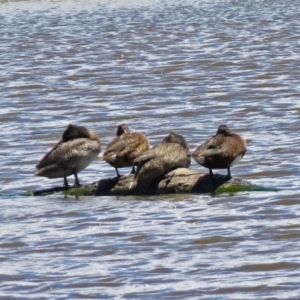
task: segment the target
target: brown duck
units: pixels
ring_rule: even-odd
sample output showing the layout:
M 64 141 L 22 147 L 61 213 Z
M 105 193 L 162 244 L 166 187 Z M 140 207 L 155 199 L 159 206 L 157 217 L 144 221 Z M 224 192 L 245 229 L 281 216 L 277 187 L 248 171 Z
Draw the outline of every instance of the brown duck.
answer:
M 80 186 L 79 180 L 77 174 L 88 166 L 92 161 L 96 159 L 100 152 L 101 148 L 100 140 L 96 133 L 91 130 L 81 126 L 69 124 L 65 131 L 62 133 L 62 138 L 51 151 L 48 152 L 36 166 L 38 170 L 33 174 L 36 176 L 40 176 L 50 178 L 64 178 L 64 186 L 68 187 L 67 177 L 73 174 L 75 178 L 75 182 L 74 186 Z
M 128 167 L 132 167 L 132 173 L 135 173 L 134 163 L 133 162 L 136 157 L 145 151 L 149 150 L 149 143 L 147 138 L 142 134 L 138 132 L 130 132 L 127 124 L 122 124 L 117 127 L 116 137 L 111 140 L 108 145 L 102 157 L 102 159 L 108 163 L 115 168 L 118 177 L 120 177 L 118 170 L 118 168 Z
M 174 169 L 182 167 L 183 168 L 188 168 L 190 164 L 191 160 L 189 152 L 188 144 L 184 138 L 184 137 L 174 132 L 170 132 L 170 134 L 163 140 L 162 144 L 156 146 L 142 154 L 134 160 L 134 163 L 138 164 L 137 169 L 135 176 L 135 180 L 139 183 L 148 182 L 152 180 L 162 176 Z
M 231 178 L 230 168 L 240 160 L 245 154 L 247 149 L 247 145 L 245 140 L 239 135 L 231 132 L 227 125 L 220 125 L 218 129 L 216 134 L 206 141 L 200 146 L 192 153 L 192 157 L 196 162 L 205 167 L 208 168 L 212 178 L 213 174 L 212 169 L 227 169 L 227 177 Z

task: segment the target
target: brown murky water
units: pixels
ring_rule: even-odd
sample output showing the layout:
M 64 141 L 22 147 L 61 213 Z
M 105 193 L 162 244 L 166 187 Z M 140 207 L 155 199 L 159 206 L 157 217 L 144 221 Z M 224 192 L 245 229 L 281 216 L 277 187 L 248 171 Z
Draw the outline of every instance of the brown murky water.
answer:
M 299 250 L 300 242 L 299 162 L 300 60 L 300 1 L 157 1 L 95 1 L 0 1 L 0 122 L 1 133 L 0 162 L 1 200 L 0 223 L 0 299 L 288 299 L 298 299 L 300 294 Z M 143 197 L 82 197 L 78 199 L 59 195 L 44 197 L 23 197 L 21 192 L 59 185 L 63 181 L 33 177 L 35 163 L 58 141 L 67 123 L 81 124 L 98 132 L 104 148 L 115 132 L 116 125 L 124 122 L 147 135 L 153 146 L 173 129 L 186 137 L 192 150 L 215 132 L 218 125 L 225 123 L 249 140 L 249 149 L 243 160 L 232 169 L 232 174 L 256 184 L 279 188 L 279 192 L 256 192 L 217 196 L 205 195 L 175 195 Z M 79 174 L 82 184 L 115 175 L 114 169 L 98 160 Z M 201 168 L 192 162 L 191 168 Z

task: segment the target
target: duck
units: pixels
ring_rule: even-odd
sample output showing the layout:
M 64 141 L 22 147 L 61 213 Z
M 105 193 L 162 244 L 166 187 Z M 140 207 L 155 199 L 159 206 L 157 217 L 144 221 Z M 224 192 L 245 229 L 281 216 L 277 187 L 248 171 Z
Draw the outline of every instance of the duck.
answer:
M 130 132 L 129 128 L 127 124 L 121 124 L 117 126 L 116 136 L 109 142 L 101 159 L 103 160 L 115 168 L 118 179 L 121 176 L 117 168 L 132 167 L 132 172 L 130 173 L 135 173 L 134 159 L 142 153 L 150 149 L 148 138 L 147 140 L 146 136 L 139 132 Z
M 171 131 L 168 136 L 163 139 L 162 143 L 155 146 L 154 147 L 138 156 L 134 161 L 135 164 L 137 164 L 137 170 L 134 179 L 138 184 L 145 182 L 145 183 L 149 183 L 154 180 L 162 176 L 175 169 L 180 168 L 189 168 L 191 161 L 191 157 L 189 151 L 189 147 L 187 142 L 183 136 Z
M 36 176 L 40 176 L 50 178 L 64 178 L 64 187 L 69 187 L 67 177 L 73 175 L 74 175 L 75 179 L 74 187 L 79 187 L 80 183 L 78 177 L 78 173 L 87 167 L 94 160 L 96 160 L 101 150 L 101 143 L 97 134 L 93 131 L 83 126 L 69 124 L 63 133 L 60 141 L 40 160 L 36 166 L 37 170 L 34 174 Z
M 214 175 L 211 169 L 227 169 L 227 178 L 230 179 L 231 177 L 231 172 L 230 168 L 234 165 L 238 163 L 244 156 L 247 150 L 247 144 L 245 140 L 239 135 L 230 131 L 229 127 L 224 124 L 218 127 L 216 134 L 207 140 L 194 151 L 191 156 L 197 163 L 209 169 L 210 175 L 212 178 Z

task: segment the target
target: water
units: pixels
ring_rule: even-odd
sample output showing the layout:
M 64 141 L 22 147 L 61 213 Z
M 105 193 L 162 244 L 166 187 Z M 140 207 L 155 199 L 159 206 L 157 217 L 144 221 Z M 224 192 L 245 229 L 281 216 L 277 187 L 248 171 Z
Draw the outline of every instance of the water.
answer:
M 1 209 L 0 214 L 0 299 L 291 299 L 298 299 L 300 291 L 299 258 L 300 227 L 299 222 L 299 150 L 300 72 L 300 1 L 136 1 L 32 1 L 0 2 L 0 110 L 1 145 L 0 150 Z M 176 195 L 125 197 L 65 197 L 59 194 L 45 197 L 20 197 L 24 191 L 41 189 L 63 184 L 61 179 L 51 180 L 32 176 L 37 162 L 59 139 L 68 123 L 81 124 L 96 131 L 102 140 L 102 151 L 113 136 L 117 125 L 127 122 L 131 129 L 143 132 L 154 146 L 172 130 L 186 136 L 192 151 L 216 131 L 218 125 L 224 123 L 247 140 L 249 145 L 246 156 L 232 171 L 232 175 L 256 184 L 279 189 L 279 192 L 254 192 L 231 195 Z M 115 169 L 98 160 L 78 175 L 82 183 L 115 176 Z M 125 174 L 131 170 L 122 169 L 120 173 Z M 192 162 L 191 168 L 201 168 Z

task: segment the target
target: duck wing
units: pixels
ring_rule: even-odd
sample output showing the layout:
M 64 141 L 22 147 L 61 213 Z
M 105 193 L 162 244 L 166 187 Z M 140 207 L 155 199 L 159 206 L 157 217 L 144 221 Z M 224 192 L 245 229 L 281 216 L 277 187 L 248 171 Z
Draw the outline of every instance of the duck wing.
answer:
M 36 166 L 39 169 L 55 164 L 65 165 L 69 167 L 75 167 L 77 163 L 78 159 L 79 159 L 87 155 L 92 151 L 96 151 L 96 148 L 88 142 L 90 140 L 83 138 L 76 139 L 66 142 L 60 141 L 53 149 L 48 152 Z
M 144 152 L 134 159 L 133 163 L 136 164 L 141 163 L 139 162 L 144 162 L 149 161 L 149 160 L 154 158 L 156 156 L 154 152 L 150 150 L 149 150 L 145 152 Z
M 37 169 L 40 169 L 47 166 L 52 162 L 54 157 L 56 157 L 56 153 L 59 152 L 59 149 L 63 143 L 63 142 L 61 139 L 49 152 L 44 155 L 44 156 L 39 162 L 36 166 Z
M 123 140 L 118 137 L 115 137 L 107 146 L 104 155 L 106 155 L 110 153 L 117 153 L 125 149 L 126 147 L 126 141 Z

